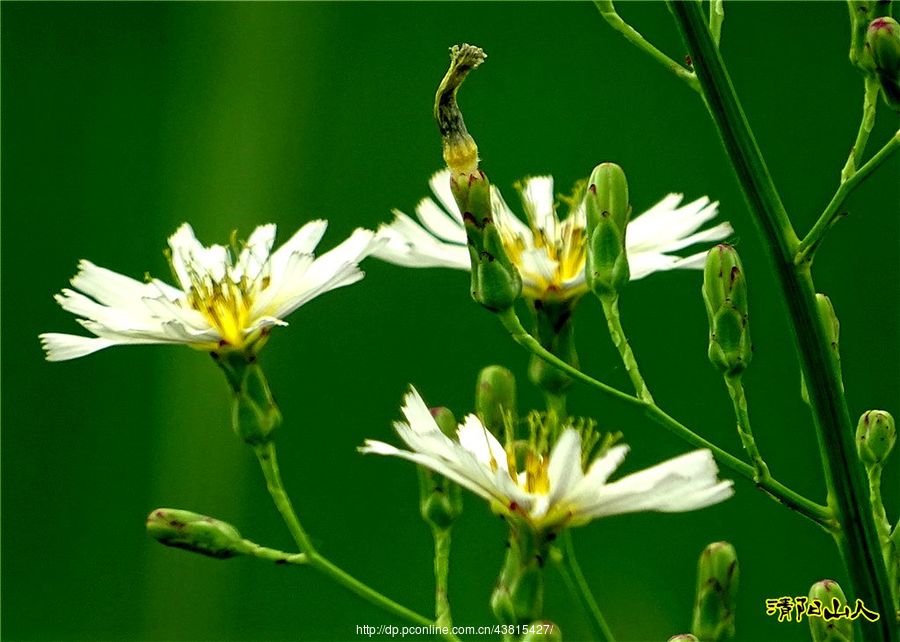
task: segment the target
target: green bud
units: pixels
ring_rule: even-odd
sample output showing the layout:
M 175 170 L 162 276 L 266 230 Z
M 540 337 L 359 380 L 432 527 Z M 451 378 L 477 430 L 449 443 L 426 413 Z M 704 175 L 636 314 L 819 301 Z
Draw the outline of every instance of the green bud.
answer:
M 528 625 L 526 633 L 521 638 L 520 642 L 562 642 L 563 638 L 559 627 L 549 620 L 539 620 Z
M 579 364 L 574 337 L 573 309 L 575 301 L 556 303 L 534 300 L 529 303 L 534 316 L 535 329 L 532 333 L 544 348 L 567 363 L 577 368 Z M 560 370 L 533 354 L 529 360 L 528 375 L 531 382 L 543 391 L 560 395 L 572 385 L 572 379 Z
M 745 369 L 752 357 L 752 347 L 749 330 L 748 301 L 746 280 L 740 259 L 735 249 L 729 244 L 720 244 L 710 250 L 706 260 L 702 290 L 709 323 L 709 344 L 708 355 L 711 362 L 725 375 L 738 375 Z
M 837 361 L 840 367 L 840 348 L 839 344 L 840 336 L 840 324 L 831 301 L 825 294 L 817 293 L 816 298 L 817 309 L 820 317 L 823 322 L 827 338 Z M 801 371 L 801 396 L 805 403 L 810 403 L 804 375 Z M 843 392 L 843 384 L 842 379 L 838 382 Z
M 231 525 L 213 518 L 184 510 L 161 508 L 151 512 L 147 519 L 146 526 L 149 535 L 164 545 L 184 549 L 207 556 L 222 559 L 228 558 L 245 553 L 246 546 L 239 532 Z
M 420 513 L 423 519 L 434 528 L 443 530 L 450 528 L 461 513 L 463 508 L 461 488 L 455 483 L 429 469 L 418 466 L 420 489 Z M 442 432 L 449 437 L 455 437 L 457 425 L 454 415 L 449 409 L 443 407 L 431 408 L 431 413 Z
M 515 377 L 511 371 L 499 365 L 491 365 L 482 369 L 478 375 L 475 393 L 475 411 L 484 426 L 494 434 L 498 436 L 504 434 L 505 422 L 504 415 L 510 414 L 515 421 L 517 414 L 517 398 Z
M 892 18 L 888 17 L 876 18 L 871 22 L 866 33 L 865 44 L 866 51 L 870 57 L 881 88 L 884 100 L 893 109 L 900 110 L 900 25 Z
M 495 313 L 510 308 L 521 295 L 522 283 L 518 270 L 508 257 L 492 217 L 490 185 L 486 175 L 477 169 L 470 173 L 453 174 L 451 178 L 451 190 L 463 216 L 471 264 L 471 293 L 474 300 Z
M 866 36 L 869 25 L 874 19 L 890 15 L 890 0 L 848 0 L 851 30 L 850 60 L 852 64 L 868 75 L 874 70 L 874 64 L 871 57 L 871 53 L 866 49 Z
M 612 163 L 604 163 L 597 166 L 591 175 L 585 197 L 587 231 L 586 281 L 591 290 L 598 296 L 613 295 L 628 283 L 630 276 L 626 246 L 626 230 L 631 208 L 629 202 L 627 181 L 621 167 Z
M 808 621 L 813 642 L 853 642 L 853 621 L 843 618 L 827 621 L 821 617 L 808 617 Z M 811 587 L 809 595 L 810 604 L 818 601 L 822 606 L 831 609 L 835 599 L 842 608 L 846 603 L 846 598 L 841 588 L 837 582 L 830 580 L 822 580 Z
M 699 642 L 697 637 L 693 635 L 689 634 L 680 634 L 669 638 L 668 642 Z
M 856 438 L 857 450 L 860 460 L 868 467 L 875 465 L 882 465 L 889 455 L 896 442 L 896 430 L 894 420 L 890 413 L 880 410 L 871 410 L 864 413 L 859 420 L 856 432 Z
M 715 642 L 733 637 L 735 630 L 735 604 L 739 578 L 739 567 L 735 550 L 732 545 L 726 542 L 714 542 L 706 547 L 699 557 L 696 601 L 693 616 L 692 633 L 701 640 Z

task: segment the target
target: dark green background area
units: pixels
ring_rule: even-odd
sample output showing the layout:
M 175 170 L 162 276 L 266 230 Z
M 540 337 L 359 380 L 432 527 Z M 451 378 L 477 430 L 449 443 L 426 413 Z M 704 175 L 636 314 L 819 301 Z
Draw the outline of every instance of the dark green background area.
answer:
M 765 252 L 699 97 L 609 29 L 590 4 L 378 4 L 2 3 L 2 318 L 2 627 L 9 640 L 355 640 L 355 626 L 395 621 L 307 569 L 274 567 L 257 560 L 214 561 L 157 545 L 144 534 L 144 516 L 156 506 L 184 507 L 228 520 L 255 541 L 289 550 L 290 538 L 270 503 L 251 453 L 231 432 L 225 380 L 205 355 L 178 347 L 117 348 L 62 365 L 43 362 L 37 333 L 81 330 L 52 300 L 83 258 L 139 278 L 146 272 L 166 277 L 165 238 L 184 220 L 209 244 L 272 220 L 284 238 L 313 216 L 332 221 L 322 248 L 337 244 L 357 226 L 376 227 L 396 207 L 411 212 L 442 160 L 430 105 L 452 43 L 481 44 L 491 57 L 467 84 L 460 100 L 490 176 L 511 197 L 511 182 L 528 174 L 553 173 L 563 191 L 600 161 L 615 160 L 627 170 L 638 213 L 670 191 L 719 199 L 749 273 L 755 358 L 746 379 L 757 440 L 777 478 L 822 502 L 824 493 L 814 432 L 799 393 L 799 372 L 782 303 Z M 522 375 L 523 406 L 538 406 L 540 396 L 523 381 L 527 357 L 470 298 L 463 272 L 403 269 L 368 259 L 363 283 L 323 296 L 297 312 L 275 333 L 262 358 L 286 419 L 279 437 L 283 474 L 304 521 L 322 552 L 387 594 L 423 613 L 431 608 L 431 536 L 418 518 L 415 472 L 407 462 L 362 457 L 354 449 L 367 437 L 394 440 L 390 426 L 407 383 L 415 383 L 428 402 L 463 414 L 471 408 L 474 376 L 486 363 L 503 363 Z M 779 623 L 764 614 L 765 598 L 805 594 L 812 582 L 828 577 L 847 582 L 835 548 L 826 534 L 738 479 L 733 500 L 698 513 L 629 515 L 600 520 L 574 533 L 587 576 L 619 640 L 661 640 L 688 629 L 697 553 L 713 539 L 733 541 L 742 563 L 737 640 L 807 640 L 807 624 Z M 728 3 L 722 52 L 796 227 L 807 230 L 834 191 L 860 116 L 862 82 L 847 62 L 847 7 L 836 3 Z M 896 157 L 850 200 L 851 215 L 826 242 L 815 266 L 819 287 L 831 296 L 840 318 L 847 397 L 854 416 L 872 407 L 899 412 L 898 163 Z M 727 394 L 706 359 L 706 328 L 698 272 L 679 272 L 638 281 L 622 295 L 623 319 L 656 399 L 673 415 L 735 453 L 740 451 Z M 503 553 L 504 527 L 482 502 L 469 496 L 454 536 L 450 590 L 458 624 L 491 624 L 487 602 Z M 688 446 L 647 421 L 584 388 L 572 390 L 572 412 L 596 417 L 604 430 L 621 430 L 632 447 L 625 473 L 686 451 Z M 599 306 L 586 299 L 577 313 L 583 369 L 625 389 L 628 382 L 609 343 Z M 623 4 L 621 12 L 662 48 L 680 59 L 684 50 L 663 4 Z M 572 641 L 590 638 L 587 621 L 551 572 L 546 612 Z M 896 452 L 885 483 L 890 516 L 899 516 Z M 879 146 L 899 124 L 883 107 L 871 141 Z

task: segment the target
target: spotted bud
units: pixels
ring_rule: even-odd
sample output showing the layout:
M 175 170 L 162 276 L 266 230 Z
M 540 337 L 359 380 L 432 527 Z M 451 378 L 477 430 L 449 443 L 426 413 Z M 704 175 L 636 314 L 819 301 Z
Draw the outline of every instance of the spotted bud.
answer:
M 728 542 L 714 542 L 706 547 L 699 557 L 698 567 L 697 590 L 692 623 L 692 633 L 701 640 L 715 642 L 733 637 L 735 630 L 735 604 L 739 578 L 739 566 L 734 547 Z
M 462 512 L 462 495 L 460 486 L 445 477 L 423 466 L 418 466 L 420 497 L 420 513 L 424 521 L 435 529 L 444 530 L 450 528 Z M 455 437 L 457 426 L 456 420 L 452 412 L 445 407 L 431 408 L 431 413 L 441 431 L 449 437 Z
M 482 369 L 478 375 L 475 393 L 475 406 L 476 414 L 484 426 L 496 436 L 503 435 L 505 427 L 505 416 L 509 415 L 514 422 L 517 417 L 517 397 L 515 377 L 511 371 L 504 367 L 497 365 L 491 365 Z
M 874 20 L 869 24 L 865 40 L 865 48 L 871 58 L 882 92 L 885 102 L 893 109 L 900 110 L 900 25 L 891 17 L 882 17 Z
M 593 170 L 585 196 L 587 227 L 586 281 L 591 290 L 598 296 L 613 296 L 628 283 L 630 276 L 626 246 L 626 229 L 631 209 L 629 201 L 627 180 L 621 167 L 612 163 L 602 163 Z
M 161 508 L 151 512 L 147 519 L 146 526 L 149 535 L 164 545 L 179 548 L 214 558 L 224 559 L 245 553 L 247 546 L 240 534 L 233 526 L 210 517 L 187 511 L 175 509 Z
M 812 642 L 853 642 L 853 622 L 846 618 L 838 618 L 827 621 L 824 617 L 808 617 Z M 832 580 L 822 580 L 811 587 L 809 595 L 809 604 L 819 603 L 822 608 L 840 612 L 847 603 L 846 598 L 839 584 Z
M 745 276 L 739 256 L 732 245 L 720 244 L 710 250 L 706 260 L 702 290 L 709 323 L 709 343 L 708 358 L 723 374 L 731 376 L 740 374 L 750 362 L 752 353 L 749 325 L 747 288 Z
M 866 37 L 869 26 L 873 20 L 890 14 L 890 1 L 880 0 L 848 0 L 848 4 L 851 30 L 850 59 L 851 63 L 865 73 L 871 73 L 875 70 L 871 54 L 866 47 Z
M 896 442 L 896 430 L 894 420 L 890 413 L 880 410 L 871 410 L 864 413 L 859 420 L 856 432 L 857 451 L 860 459 L 866 466 L 882 465 L 889 455 Z

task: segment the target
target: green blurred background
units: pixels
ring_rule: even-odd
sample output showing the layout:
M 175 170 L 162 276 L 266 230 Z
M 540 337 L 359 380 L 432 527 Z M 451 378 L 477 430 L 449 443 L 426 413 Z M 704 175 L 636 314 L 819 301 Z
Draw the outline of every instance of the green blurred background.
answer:
M 824 494 L 814 433 L 799 394 L 799 374 L 783 307 L 765 253 L 702 104 L 683 85 L 612 32 L 588 3 L 392 4 L 2 3 L 3 370 L 2 527 L 3 637 L 12 640 L 354 640 L 357 625 L 394 621 L 311 571 L 243 559 L 220 562 L 161 547 L 144 534 L 145 514 L 156 506 L 184 507 L 228 520 L 255 541 L 290 549 L 288 534 L 271 506 L 252 455 L 230 431 L 227 386 L 207 357 L 184 348 L 119 348 L 61 365 L 44 362 L 36 334 L 81 329 L 52 300 L 82 257 L 136 277 L 169 274 L 162 250 L 167 235 L 187 219 L 207 243 L 273 220 L 285 236 L 314 216 L 332 221 L 322 247 L 335 245 L 358 226 L 375 227 L 395 206 L 411 212 L 442 160 L 430 105 L 452 43 L 481 44 L 491 57 L 463 91 L 462 106 L 492 180 L 506 190 L 523 175 L 552 172 L 563 190 L 602 160 L 615 160 L 628 171 L 635 210 L 641 212 L 671 190 L 720 200 L 749 273 L 756 356 L 746 378 L 758 441 L 776 477 L 821 501 Z M 367 437 L 394 439 L 390 427 L 406 385 L 413 381 L 428 401 L 464 413 L 471 407 L 474 375 L 486 363 L 503 363 L 521 374 L 525 406 L 541 401 L 524 380 L 526 356 L 468 296 L 466 274 L 437 270 L 409 271 L 369 259 L 363 283 L 325 296 L 298 311 L 268 345 L 263 358 L 286 420 L 279 437 L 282 474 L 320 550 L 390 596 L 424 613 L 431 609 L 431 535 L 418 518 L 415 471 L 408 463 L 359 456 L 354 449 Z M 585 571 L 619 640 L 661 640 L 688 629 L 697 554 L 711 540 L 735 543 L 742 565 L 737 640 L 808 640 L 807 624 L 779 623 L 764 614 L 765 598 L 804 594 L 816 579 L 846 577 L 830 537 L 738 479 L 734 500 L 696 514 L 635 514 L 598 521 L 574 533 Z M 806 230 L 830 198 L 858 125 L 862 81 L 846 60 L 848 33 L 845 3 L 728 3 L 722 51 L 796 226 Z M 852 214 L 826 242 L 816 267 L 819 287 L 831 295 L 840 316 L 846 389 L 853 416 L 875 406 L 899 412 L 898 161 L 895 157 L 851 200 Z M 696 272 L 662 274 L 634 284 L 622 297 L 624 321 L 658 402 L 697 431 L 739 453 L 728 397 L 706 359 L 706 325 Z M 487 602 L 503 553 L 504 529 L 483 503 L 469 496 L 455 535 L 450 588 L 457 624 L 492 624 Z M 619 406 L 578 387 L 569 402 L 574 412 L 597 417 L 603 429 L 622 430 L 633 449 L 626 471 L 687 451 L 687 445 Z M 599 306 L 586 300 L 579 310 L 579 345 L 585 370 L 626 389 L 627 381 L 605 333 Z M 661 3 L 622 4 L 621 13 L 675 58 L 684 52 L 673 23 Z M 572 641 L 591 637 L 586 620 L 551 572 L 546 612 Z M 896 453 L 885 486 L 893 519 L 899 510 Z M 883 108 L 871 141 L 879 146 L 898 125 Z

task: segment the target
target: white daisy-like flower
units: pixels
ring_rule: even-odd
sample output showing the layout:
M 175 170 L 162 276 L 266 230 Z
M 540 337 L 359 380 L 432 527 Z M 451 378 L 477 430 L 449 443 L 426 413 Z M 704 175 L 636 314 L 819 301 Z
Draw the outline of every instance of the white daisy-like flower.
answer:
M 586 214 L 583 201 L 561 221 L 557 211 L 552 176 L 526 178 L 521 189 L 527 223 L 514 215 L 496 187 L 491 186 L 493 217 L 508 256 L 520 272 L 523 283 L 523 295 L 533 300 L 564 301 L 580 296 L 588 290 L 585 278 L 586 241 Z M 734 231 L 727 221 L 701 231 L 702 226 L 716 217 L 719 204 L 703 197 L 682 206 L 682 194 L 669 194 L 650 209 L 631 220 L 627 227 L 626 246 L 632 280 L 640 279 L 654 272 L 675 269 L 703 269 L 706 250 L 683 257 L 674 253 L 693 245 L 721 240 Z M 395 220 L 379 229 L 378 236 L 387 241 L 372 254 L 388 262 L 409 267 L 446 267 L 469 271 L 470 262 L 463 219 L 450 188 L 450 170 L 442 170 L 431 177 L 430 186 L 438 202 L 427 196 L 415 208 L 419 222 L 398 210 L 394 210 Z
M 49 361 L 74 359 L 114 345 L 147 344 L 183 344 L 205 351 L 241 350 L 259 347 L 274 325 L 287 325 L 283 318 L 321 293 L 359 281 L 364 276 L 357 264 L 378 244 L 370 231 L 358 229 L 341 244 L 317 258 L 312 254 L 328 226 L 323 219 L 307 223 L 276 251 L 272 251 L 276 233 L 275 224 L 259 225 L 239 251 L 221 245 L 203 246 L 196 238 L 192 227 L 185 222 L 168 240 L 172 270 L 179 287 L 174 287 L 154 278 L 142 282 L 83 260 L 71 282 L 74 289 L 65 289 L 54 298 L 66 310 L 76 315 L 80 324 L 96 336 L 92 337 L 47 332 L 39 336 Z
M 431 469 L 487 500 L 498 510 L 526 522 L 536 531 L 551 530 L 584 524 L 596 518 L 639 511 L 684 512 L 703 508 L 728 499 L 733 493 L 733 482 L 717 480 L 717 467 L 709 450 L 697 450 L 611 482 L 609 478 L 622 462 L 628 450 L 623 444 L 614 447 L 587 463 L 580 432 L 571 426 L 563 428 L 553 444 L 546 433 L 503 445 L 486 429 L 475 415 L 470 415 L 459 425 L 455 439 L 446 436 L 439 428 L 418 392 L 413 387 L 405 397 L 402 411 L 407 421 L 394 423 L 395 430 L 410 450 L 402 450 L 383 442 L 369 440 L 360 448 L 361 452 L 401 457 Z

